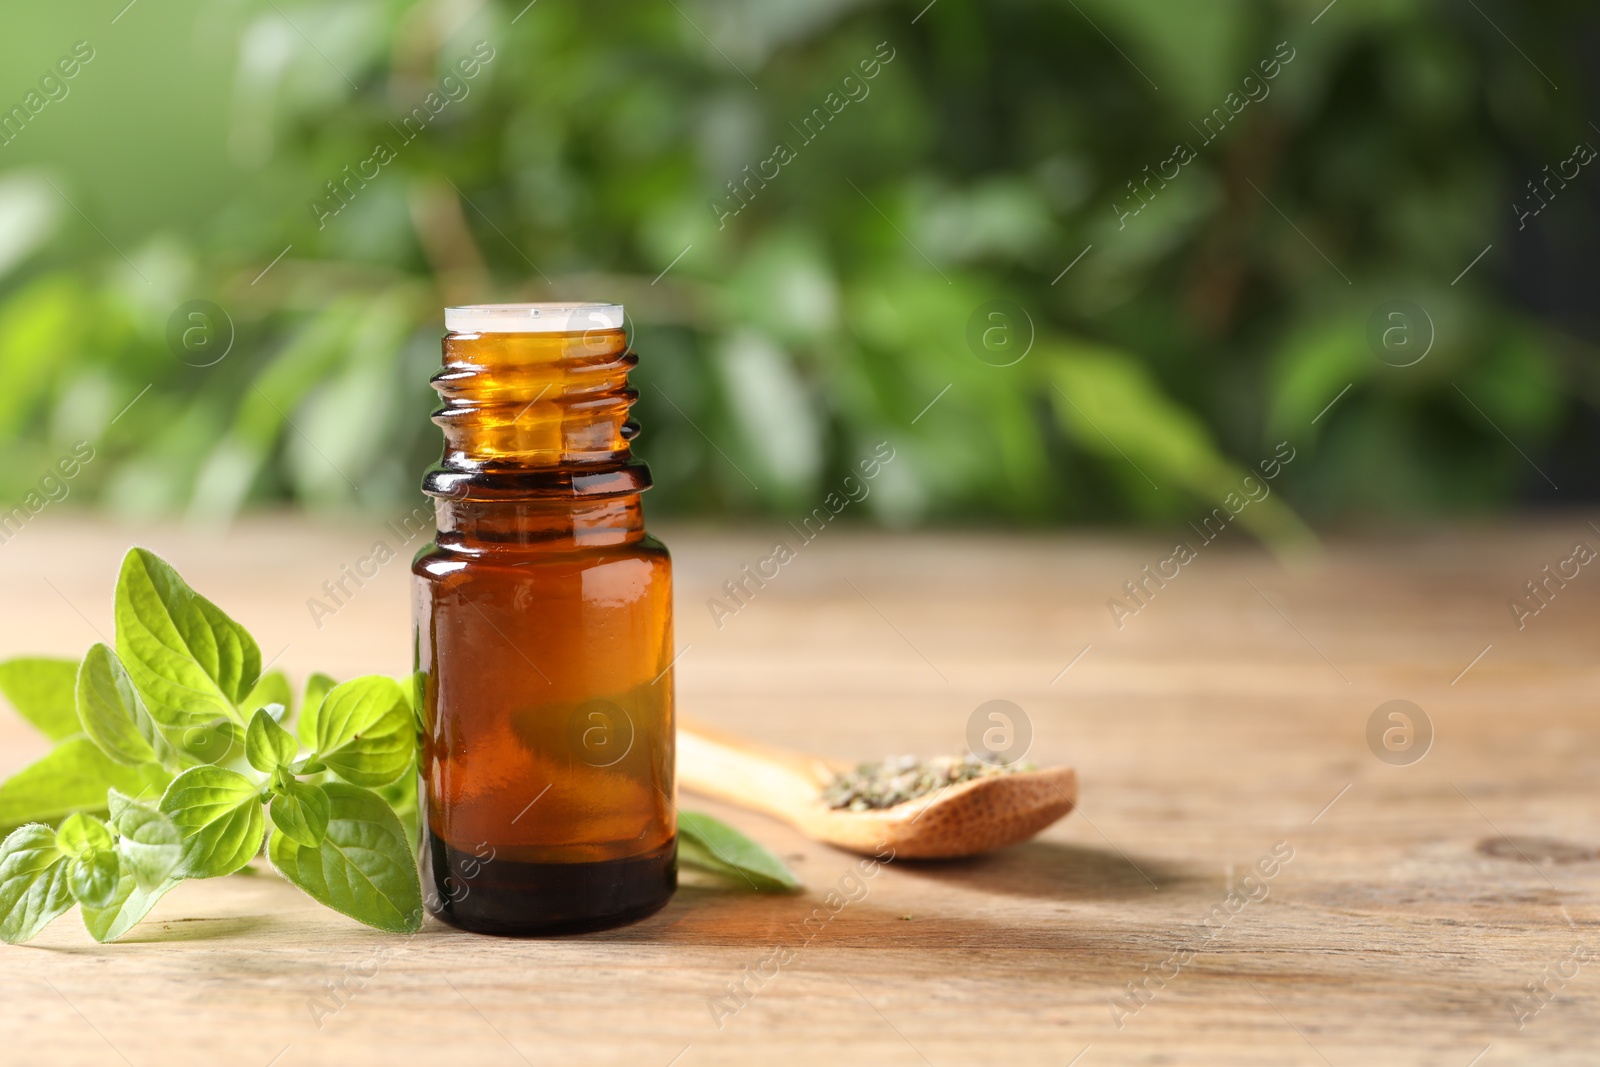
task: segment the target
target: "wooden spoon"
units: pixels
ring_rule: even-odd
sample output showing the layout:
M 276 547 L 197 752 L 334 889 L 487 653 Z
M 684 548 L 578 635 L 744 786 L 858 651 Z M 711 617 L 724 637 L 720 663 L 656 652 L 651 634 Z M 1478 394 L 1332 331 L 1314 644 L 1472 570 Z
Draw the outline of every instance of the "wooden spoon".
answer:
M 678 780 L 685 789 L 779 818 L 813 839 L 861 854 L 882 856 L 888 848 L 896 858 L 949 858 L 980 854 L 1028 839 L 1074 809 L 1078 780 L 1072 768 L 1054 768 L 986 777 L 960 783 L 889 808 L 859 812 L 830 808 L 821 796 L 823 788 L 848 764 L 746 742 L 680 720 L 677 733 Z

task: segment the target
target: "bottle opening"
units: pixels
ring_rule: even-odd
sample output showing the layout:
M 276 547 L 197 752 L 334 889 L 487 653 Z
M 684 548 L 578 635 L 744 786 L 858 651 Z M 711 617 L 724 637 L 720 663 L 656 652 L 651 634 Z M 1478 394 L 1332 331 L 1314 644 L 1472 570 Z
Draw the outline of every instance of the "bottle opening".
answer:
M 622 329 L 624 325 L 624 308 L 619 304 L 546 302 L 540 303 L 471 305 L 445 308 L 445 326 L 448 333 L 570 333 L 609 329 Z

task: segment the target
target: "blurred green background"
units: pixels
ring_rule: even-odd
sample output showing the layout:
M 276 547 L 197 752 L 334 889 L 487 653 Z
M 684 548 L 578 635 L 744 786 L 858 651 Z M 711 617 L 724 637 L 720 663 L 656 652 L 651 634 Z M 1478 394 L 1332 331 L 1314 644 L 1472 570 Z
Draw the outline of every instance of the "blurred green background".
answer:
M 881 439 L 898 450 L 860 512 L 882 523 L 1181 523 L 1210 511 L 1284 440 L 1296 459 L 1239 521 L 1277 544 L 1316 524 L 1468 513 L 1595 496 L 1596 474 L 1579 455 L 1595 438 L 1596 166 L 1578 164 L 1575 145 L 1596 145 L 1592 4 L 1326 0 L 936 0 L 538 0 L 534 2 L 97 2 L 7 8 L 0 16 L 0 284 L 0 509 L 19 505 L 78 440 L 96 451 L 70 482 L 70 500 L 137 515 L 219 520 L 258 506 L 335 510 L 408 508 L 439 446 L 430 388 L 446 303 L 581 298 L 625 302 L 640 353 L 637 449 L 654 467 L 651 513 L 721 517 L 808 512 Z M 93 55 L 67 79 L 56 66 L 81 41 Z M 198 299 L 223 308 L 227 324 L 179 310 Z

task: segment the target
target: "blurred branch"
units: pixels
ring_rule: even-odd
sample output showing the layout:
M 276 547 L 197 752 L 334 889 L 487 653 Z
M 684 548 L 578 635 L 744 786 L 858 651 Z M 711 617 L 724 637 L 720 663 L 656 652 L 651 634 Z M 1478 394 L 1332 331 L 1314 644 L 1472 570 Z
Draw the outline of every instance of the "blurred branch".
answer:
M 414 226 L 440 290 L 447 305 L 482 302 L 484 294 L 491 291 L 489 271 L 469 229 L 457 191 L 447 183 L 436 179 L 416 178 L 407 187 L 407 201 Z

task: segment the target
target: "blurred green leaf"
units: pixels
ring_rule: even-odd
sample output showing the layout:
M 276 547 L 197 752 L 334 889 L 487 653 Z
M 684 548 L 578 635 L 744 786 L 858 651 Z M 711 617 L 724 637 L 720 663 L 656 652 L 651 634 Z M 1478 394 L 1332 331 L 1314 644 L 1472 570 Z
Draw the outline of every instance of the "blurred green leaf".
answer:
M 317 734 L 317 722 L 322 704 L 327 695 L 338 683 L 328 675 L 316 671 L 307 677 L 300 713 L 295 721 L 295 734 L 301 745 L 309 749 L 315 749 Z
M 0 691 L 18 712 L 53 742 L 79 732 L 80 728 L 74 692 L 78 666 L 76 661 L 47 657 L 18 657 L 0 663 Z
M 1102 350 L 1065 347 L 1040 353 L 1057 401 L 1058 418 L 1080 447 L 1122 460 L 1127 469 L 1121 479 L 1131 493 L 1160 493 L 1163 487 L 1185 490 L 1210 506 L 1224 505 L 1232 493 L 1236 499 L 1247 498 L 1242 479 L 1255 472 L 1241 469 L 1219 454 L 1201 422 L 1165 397 L 1136 361 L 1124 355 Z M 1312 534 L 1278 496 L 1269 495 L 1238 510 L 1240 523 L 1276 546 L 1285 548 L 1314 542 Z
M 1326 13 L 1276 4 L 1101 0 L 1039 5 L 935 5 L 922 13 L 861 3 L 689 5 L 614 0 L 597 35 L 592 12 L 551 7 L 418 22 L 404 5 L 310 3 L 288 14 L 221 8 L 206 17 L 209 63 L 181 62 L 190 14 L 167 8 L 132 25 L 123 93 L 79 92 L 15 140 L 0 192 L 0 428 L 14 449 L 0 484 L 24 524 L 61 488 L 46 482 L 65 442 L 92 441 L 97 455 L 68 491 L 131 515 L 224 519 L 251 505 L 390 508 L 414 497 L 417 473 L 439 455 L 427 378 L 438 368 L 439 307 L 462 300 L 601 298 L 626 302 L 640 355 L 639 452 L 655 469 L 654 513 L 767 513 L 787 521 L 817 505 L 876 443 L 892 436 L 898 456 L 855 516 L 886 522 L 1182 521 L 1284 438 L 1306 443 L 1280 490 L 1240 521 L 1281 548 L 1304 536 L 1288 501 L 1327 517 L 1503 506 L 1538 477 L 1501 464 L 1498 422 L 1533 459 L 1596 402 L 1592 348 L 1530 318 L 1584 325 L 1576 270 L 1600 223 L 1574 190 L 1519 229 L 1512 202 L 1588 130 L 1578 72 L 1589 9 L 1575 0 L 1459 18 L 1420 0 L 1344 0 Z M 1145 448 L 1157 494 L 1057 397 L 1074 379 L 1048 352 L 1115 353 L 1143 376 L 1109 416 L 1119 448 L 1177 415 Z M 1413 368 L 1380 365 L 1363 338 L 1372 311 L 1396 296 L 1420 300 L 1437 322 L 1437 347 Z M 165 333 L 176 306 L 197 297 L 221 304 L 238 334 L 228 357 L 204 369 L 175 358 Z M 987 365 L 964 342 L 967 319 L 995 299 L 1026 308 L 1039 347 L 1015 368 Z M 17 61 L 70 30 L 52 8 L 8 14 L 0 52 Z M 1502 280 L 1535 277 L 1539 297 L 1512 298 Z M 1329 418 L 1309 422 L 1349 384 Z M 73 85 L 102 76 L 101 57 Z
M 171 778 L 156 765 L 133 767 L 111 760 L 86 736 L 79 735 L 65 739 L 44 756 L 0 783 L 0 828 L 16 826 L 28 822 L 53 822 L 74 811 L 100 812 L 107 811 L 107 789 L 114 787 L 129 795 L 157 796 Z
M 282 722 L 293 710 L 293 690 L 287 677 L 283 672 L 274 670 L 262 675 L 256 685 L 240 704 L 241 710 L 251 714 L 258 709 L 275 705 L 278 710 L 271 712 L 275 721 Z

